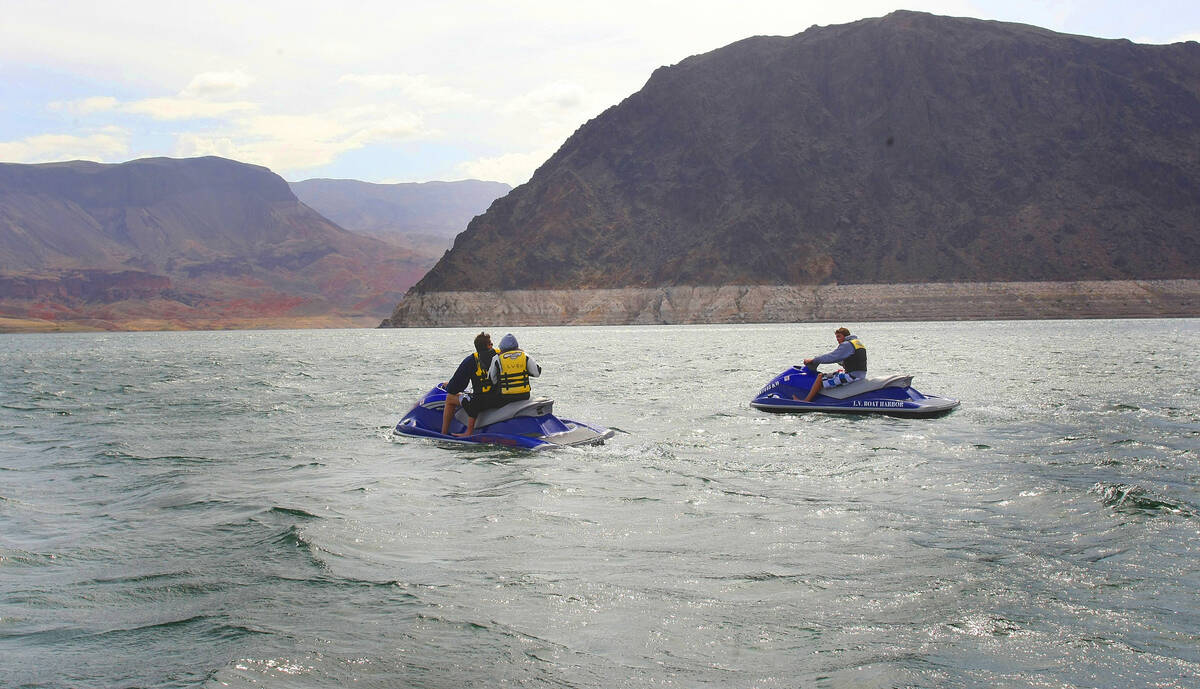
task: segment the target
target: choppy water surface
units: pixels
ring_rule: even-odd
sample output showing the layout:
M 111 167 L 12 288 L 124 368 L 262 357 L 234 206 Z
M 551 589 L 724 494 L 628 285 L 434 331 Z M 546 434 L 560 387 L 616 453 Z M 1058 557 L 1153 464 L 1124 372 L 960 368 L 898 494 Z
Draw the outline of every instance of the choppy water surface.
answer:
M 621 429 L 606 446 L 538 454 L 391 440 L 390 429 L 416 396 L 449 374 L 470 346 L 471 330 L 429 330 L 106 334 L 0 336 L 0 685 L 7 687 L 542 687 L 1195 687 L 1200 671 L 1200 365 L 1200 320 L 863 324 L 854 329 L 871 350 L 872 372 L 914 373 L 918 390 L 962 398 L 962 408 L 939 420 L 771 415 L 749 409 L 748 401 L 772 375 L 804 357 L 832 349 L 834 324 L 680 327 L 527 328 L 514 331 L 546 369 L 534 391 L 554 397 L 558 414 Z

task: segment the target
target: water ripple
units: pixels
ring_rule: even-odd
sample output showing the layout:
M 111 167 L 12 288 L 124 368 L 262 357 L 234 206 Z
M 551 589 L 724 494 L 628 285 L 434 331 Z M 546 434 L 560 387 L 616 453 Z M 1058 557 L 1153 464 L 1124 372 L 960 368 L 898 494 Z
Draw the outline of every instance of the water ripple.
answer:
M 507 450 L 392 441 L 389 430 L 414 397 L 450 372 L 474 331 L 439 330 L 176 333 L 28 336 L 6 340 L 0 356 L 0 656 L 8 685 L 56 687 L 560 686 L 564 687 L 1027 686 L 1191 686 L 1200 667 L 1200 573 L 1195 569 L 1200 374 L 1191 360 L 1200 345 L 1200 320 L 1154 321 L 860 324 L 878 370 L 916 373 L 918 389 L 961 397 L 964 406 L 939 420 L 764 414 L 748 408 L 749 397 L 804 349 L 818 353 L 831 345 L 824 323 L 701 327 L 527 328 L 517 334 L 547 369 L 535 386 L 569 416 L 622 429 L 607 445 L 536 455 Z M 1121 353 L 1148 328 L 1156 335 L 1134 363 Z M 696 371 L 718 372 L 691 386 Z

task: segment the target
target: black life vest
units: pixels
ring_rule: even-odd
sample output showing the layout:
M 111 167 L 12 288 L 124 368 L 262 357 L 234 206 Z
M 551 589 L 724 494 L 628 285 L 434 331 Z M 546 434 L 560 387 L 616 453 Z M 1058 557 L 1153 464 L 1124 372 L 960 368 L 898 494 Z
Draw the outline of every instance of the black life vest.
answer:
M 840 363 L 847 372 L 862 371 L 867 371 L 867 354 L 865 346 L 856 338 L 846 338 L 854 347 L 854 352 Z
M 498 349 L 493 348 L 487 354 L 486 358 L 481 358 L 478 352 L 474 354 L 476 366 L 475 370 L 472 374 L 472 380 L 473 392 L 476 394 L 489 394 L 493 392 L 493 385 L 488 374 L 492 358 L 500 353 Z

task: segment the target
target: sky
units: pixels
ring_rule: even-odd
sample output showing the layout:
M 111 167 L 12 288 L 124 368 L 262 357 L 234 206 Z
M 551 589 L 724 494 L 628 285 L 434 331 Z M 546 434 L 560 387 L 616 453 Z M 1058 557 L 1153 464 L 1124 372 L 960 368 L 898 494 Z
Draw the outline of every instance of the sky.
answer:
M 151 156 L 185 157 L 216 155 L 268 167 L 288 180 L 341 178 L 383 183 L 483 179 L 520 185 L 581 125 L 640 89 L 655 69 L 754 35 L 795 35 L 814 25 L 842 24 L 900 9 L 1030 24 L 1066 33 L 1160 44 L 1200 39 L 1200 3 L 1193 0 L 1092 1 L 958 0 L 923 2 L 768 0 L 709 1 L 608 0 L 578 4 L 561 0 L 324 1 L 122 0 L 107 3 L 94 0 L 0 0 L 0 162 L 23 163 L 82 160 L 114 163 Z

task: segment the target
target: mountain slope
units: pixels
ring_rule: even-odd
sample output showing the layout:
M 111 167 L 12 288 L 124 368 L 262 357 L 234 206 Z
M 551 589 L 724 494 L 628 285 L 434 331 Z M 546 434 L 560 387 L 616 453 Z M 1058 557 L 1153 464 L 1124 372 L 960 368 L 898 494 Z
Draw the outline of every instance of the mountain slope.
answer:
M 265 168 L 210 157 L 181 160 L 154 158 L 113 165 L 82 162 L 0 166 L 0 312 L 6 315 L 71 318 L 191 320 L 219 325 L 221 321 L 292 317 L 367 318 L 383 312 L 425 269 L 408 252 L 339 227 L 295 199 L 286 182 Z
M 485 211 L 494 200 L 508 193 L 512 188 L 505 183 L 473 180 L 446 182 L 379 184 L 343 179 L 311 179 L 289 184 L 291 189 L 300 200 L 344 228 L 386 240 L 407 241 L 409 237 L 434 237 L 446 243 L 465 228 L 472 218 Z
M 1152 46 L 1060 34 L 1030 26 L 900 11 L 882 18 L 813 29 L 792 37 L 756 37 L 656 70 L 643 89 L 580 128 L 536 174 L 470 223 L 453 248 L 410 292 L 687 285 L 1111 279 L 1200 277 L 1200 44 Z

